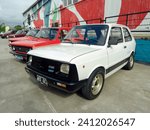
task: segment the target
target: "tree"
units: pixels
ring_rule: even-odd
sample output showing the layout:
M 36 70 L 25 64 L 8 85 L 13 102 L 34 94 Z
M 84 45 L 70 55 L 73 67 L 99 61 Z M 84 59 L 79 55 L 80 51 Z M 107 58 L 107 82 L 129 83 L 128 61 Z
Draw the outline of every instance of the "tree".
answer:
M 0 26 L 0 32 L 5 32 L 5 24 L 3 22 Z
M 19 30 L 23 29 L 21 25 L 18 25 L 14 27 L 15 30 Z

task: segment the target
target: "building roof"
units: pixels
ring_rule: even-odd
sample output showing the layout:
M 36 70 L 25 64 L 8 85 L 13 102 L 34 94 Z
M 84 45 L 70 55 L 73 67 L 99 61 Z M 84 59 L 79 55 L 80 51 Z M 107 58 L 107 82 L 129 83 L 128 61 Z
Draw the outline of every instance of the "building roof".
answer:
M 33 3 L 30 7 L 23 12 L 23 15 L 27 12 L 33 7 L 40 1 L 43 1 L 41 0 L 37 0 L 37 1 Z

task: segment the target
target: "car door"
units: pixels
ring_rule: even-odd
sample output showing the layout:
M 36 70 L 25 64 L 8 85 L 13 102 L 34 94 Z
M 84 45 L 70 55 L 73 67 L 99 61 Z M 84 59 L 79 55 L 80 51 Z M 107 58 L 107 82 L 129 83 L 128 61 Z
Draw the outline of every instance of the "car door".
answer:
M 109 41 L 110 39 L 110 38 L 114 38 L 119 39 L 117 44 L 115 45 L 111 45 L 107 47 L 108 59 L 108 68 L 109 68 L 108 70 L 109 72 L 116 68 L 120 66 L 121 62 L 125 59 L 125 54 L 123 53 L 125 53 L 123 36 L 121 27 L 112 27 L 110 31 L 110 32 Z

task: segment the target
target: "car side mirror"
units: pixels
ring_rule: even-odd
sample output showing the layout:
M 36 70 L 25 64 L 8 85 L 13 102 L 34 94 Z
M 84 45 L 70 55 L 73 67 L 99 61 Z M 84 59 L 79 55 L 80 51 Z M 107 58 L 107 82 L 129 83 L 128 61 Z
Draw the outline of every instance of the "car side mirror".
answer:
M 116 45 L 121 42 L 122 42 L 122 39 L 115 37 L 110 37 L 108 43 L 109 47 L 112 45 Z

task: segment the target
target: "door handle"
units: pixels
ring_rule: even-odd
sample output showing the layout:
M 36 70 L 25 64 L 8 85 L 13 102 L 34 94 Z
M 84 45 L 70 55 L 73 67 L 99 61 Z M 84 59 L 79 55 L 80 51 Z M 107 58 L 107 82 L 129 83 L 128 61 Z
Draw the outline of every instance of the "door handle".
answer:
M 128 48 L 126 47 L 128 46 L 124 46 L 124 49 Z

